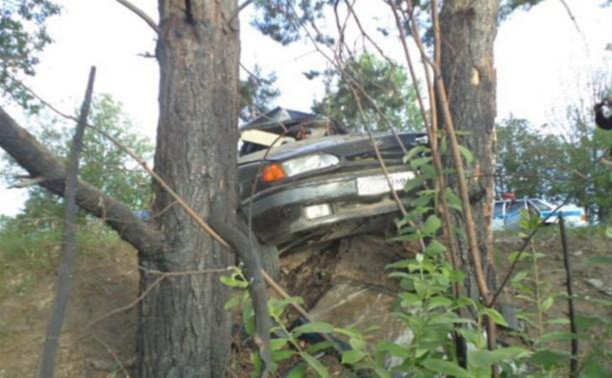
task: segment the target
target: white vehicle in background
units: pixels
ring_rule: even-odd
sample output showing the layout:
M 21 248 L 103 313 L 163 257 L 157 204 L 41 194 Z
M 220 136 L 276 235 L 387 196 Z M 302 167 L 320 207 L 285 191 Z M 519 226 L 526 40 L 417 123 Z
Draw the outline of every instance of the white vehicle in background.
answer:
M 551 204 L 545 200 L 533 198 L 514 199 L 510 198 L 501 200 L 495 202 L 493 218 L 493 224 L 494 230 L 502 230 L 504 229 L 515 230 L 520 228 L 521 215 L 522 209 L 534 215 L 538 215 L 541 220 L 547 224 L 554 224 L 559 222 L 559 214 L 562 214 L 568 226 L 579 227 L 588 225 L 588 220 L 584 208 L 579 207 L 572 205 L 561 206 L 558 210 L 556 205 Z

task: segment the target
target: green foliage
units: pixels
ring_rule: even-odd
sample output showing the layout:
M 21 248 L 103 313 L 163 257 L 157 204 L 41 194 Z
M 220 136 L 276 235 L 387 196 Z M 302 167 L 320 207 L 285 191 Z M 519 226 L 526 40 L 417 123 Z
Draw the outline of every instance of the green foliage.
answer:
M 280 91 L 272 86 L 277 79 L 275 74 L 271 73 L 267 75 L 263 75 L 260 67 L 256 65 L 253 70 L 246 80 L 241 80 L 239 84 L 240 97 L 241 103 L 239 116 L 241 120 L 245 122 L 253 119 L 258 116 L 267 112 L 270 110 L 270 104 L 280 95 Z
M 326 84 L 326 94 L 321 102 L 313 104 L 313 111 L 327 116 L 342 123 L 347 127 L 363 132 L 368 125 L 372 131 L 388 131 L 390 126 L 398 130 L 408 130 L 413 131 L 422 130 L 422 120 L 416 104 L 416 93 L 403 68 L 381 59 L 369 53 L 364 53 L 357 58 L 348 60 L 340 70 L 329 70 L 324 73 L 324 80 Z
M 21 217 L 16 219 L 0 215 L 0 268 L 0 301 L 10 296 L 29 294 L 40 282 L 41 277 L 48 277 L 56 272 L 62 242 L 63 230 L 59 227 L 40 227 L 49 221 L 42 219 Z M 94 253 L 104 248 L 117 249 L 124 248 L 118 236 L 97 220 L 89 220 L 78 225 L 77 242 L 77 250 L 80 255 Z M 101 251 L 106 255 L 106 251 Z
M 37 110 L 37 106 L 31 102 L 32 98 L 20 84 L 17 78 L 22 75 L 33 76 L 35 72 L 35 67 L 39 61 L 37 55 L 52 40 L 45 29 L 45 23 L 48 18 L 59 13 L 61 9 L 52 2 L 47 0 L 5 0 L 0 3 L 0 89 L 3 94 L 11 97 L 24 107 L 28 107 L 32 110 Z
M 543 0 L 501 0 L 499 8 L 499 13 L 498 17 L 499 21 L 506 20 L 514 10 L 519 9 L 519 10 L 528 11 L 532 7 L 537 4 Z
M 323 16 L 323 11 L 325 6 L 334 4 L 335 0 L 256 0 L 255 4 L 258 11 L 252 22 L 253 26 L 276 41 L 285 45 L 298 40 L 302 35 L 302 27 Z M 314 38 L 319 42 L 329 44 L 334 42 L 329 36 L 318 34 Z
M 85 132 L 84 146 L 80 163 L 80 178 L 90 183 L 134 210 L 147 208 L 152 196 L 149 177 L 122 151 L 101 135 L 90 129 Z M 153 149 L 149 141 L 135 133 L 132 125 L 122 112 L 121 105 L 107 95 L 101 95 L 92 105 L 89 122 L 104 130 L 144 159 L 150 158 Z M 14 218 L 14 222 L 23 223 L 24 227 L 35 230 L 56 228 L 60 226 L 63 218 L 63 209 L 61 199 L 40 187 L 36 186 L 30 188 L 24 211 Z M 52 153 L 62 160 L 67 158 L 74 125 L 68 124 L 60 124 L 51 119 L 46 119 L 37 136 Z M 8 170 L 15 174 L 19 173 L 20 168 L 10 160 Z M 87 219 L 82 212 L 79 222 L 84 223 Z
M 598 163 L 601 157 L 612 145 L 612 134 L 596 128 L 588 118 L 574 109 L 569 114 L 574 118 L 569 121 L 569 136 L 567 140 L 558 134 L 544 134 L 537 132 L 526 120 L 514 119 L 505 120 L 497 129 L 498 150 L 496 187 L 499 194 L 506 192 L 516 192 L 518 196 L 539 197 L 555 201 L 569 201 L 585 208 L 590 217 L 605 221 L 609 216 L 609 212 L 612 207 L 612 198 L 608 195 L 612 188 L 612 177 L 604 164 Z
M 578 356 L 582 372 L 581 376 L 592 377 L 607 376 L 611 374 L 609 362 L 612 355 L 605 346 L 612 333 L 612 322 L 598 317 L 577 313 L 576 318 L 578 333 L 574 334 L 568 331 L 570 320 L 566 317 L 555 318 L 548 315 L 550 309 L 557 301 L 566 299 L 567 295 L 564 288 L 553 287 L 543 275 L 541 269 L 552 256 L 535 250 L 536 235 L 531 241 L 529 250 L 520 254 L 516 252 L 509 256 L 510 263 L 520 258 L 518 269 L 509 282 L 516 293 L 514 297 L 526 303 L 517 314 L 517 318 L 523 321 L 527 326 L 524 331 L 517 334 L 526 340 L 530 340 L 532 353 L 526 361 L 536 377 L 550 377 L 566 375 L 566 370 L 571 357 L 569 351 L 562 349 L 574 338 L 581 340 L 582 354 Z M 523 237 L 538 227 L 538 219 L 524 211 L 521 223 Z M 588 336 L 586 332 L 590 327 L 597 327 L 598 331 L 595 335 Z M 582 298 L 575 296 L 574 301 L 578 302 Z M 593 302 L 605 306 L 605 303 Z
M 275 324 L 273 334 L 277 337 L 272 346 L 274 361 L 290 361 L 294 364 L 288 375 L 292 377 L 306 377 L 310 372 L 322 377 L 330 376 L 329 368 L 313 356 L 317 353 L 333 346 L 339 353 L 339 361 L 352 372 L 365 376 L 389 377 L 401 375 L 423 377 L 448 374 L 460 377 L 484 377 L 489 376 L 492 365 L 514 361 L 527 357 L 530 351 L 516 346 L 489 351 L 483 332 L 484 316 L 493 319 L 497 324 L 506 325 L 504 318 L 494 308 L 486 308 L 479 302 L 467 297 L 454 298 L 453 285 L 463 285 L 465 274 L 452 268 L 446 257 L 446 246 L 437 238 L 443 222 L 433 211 L 439 198 L 439 191 L 423 188 L 423 182 L 415 178 L 417 185 L 409 181 L 407 185 L 417 189 L 414 205 L 405 218 L 397 222 L 400 232 L 397 240 L 428 239 L 428 244 L 424 253 L 389 265 L 390 275 L 399 280 L 400 291 L 396 293 L 397 301 L 392 314 L 404 324 L 405 335 L 410 335 L 408 342 L 382 340 L 375 344 L 369 341 L 367 331 L 336 327 L 329 323 L 319 322 L 307 323 L 289 330 L 285 324 L 284 312 L 291 302 L 302 303 L 299 298 L 269 301 L 270 312 Z M 253 337 L 254 315 L 246 290 L 247 281 L 238 269 L 231 276 L 221 279 L 228 285 L 243 292 L 228 302 L 228 307 L 242 305 L 243 322 L 248 333 Z M 470 344 L 467 367 L 463 367 L 459 364 L 453 337 L 454 332 L 459 332 Z M 297 341 L 301 335 L 313 333 L 325 335 L 329 339 L 306 347 Z M 427 179 L 433 179 L 431 159 L 423 159 L 417 165 Z M 422 158 L 427 149 L 420 146 L 408 152 L 406 163 Z M 255 352 L 253 377 L 261 373 L 261 364 Z M 340 348 L 338 340 L 341 340 L 351 348 Z M 474 314 L 470 318 L 462 314 Z

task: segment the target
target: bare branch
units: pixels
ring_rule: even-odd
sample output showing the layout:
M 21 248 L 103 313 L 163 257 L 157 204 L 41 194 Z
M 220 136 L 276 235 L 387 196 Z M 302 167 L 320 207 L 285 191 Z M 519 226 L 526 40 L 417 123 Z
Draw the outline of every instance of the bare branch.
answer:
M 4 110 L 0 107 L 0 146 L 10 155 L 33 177 L 44 177 L 39 184 L 56 195 L 63 196 L 65 188 L 65 167 L 51 153 L 28 132 L 17 124 Z M 121 237 L 144 254 L 159 254 L 163 248 L 162 236 L 159 232 L 137 218 L 125 205 L 101 192 L 101 191 L 85 181 L 79 180 L 76 202 L 85 210 L 100 218 L 107 216 L 106 223 L 118 232 Z
M 139 17 L 144 21 L 154 30 L 156 34 L 160 34 L 160 30 L 156 22 L 148 15 L 144 11 L 133 4 L 127 0 L 115 0 L 119 3 L 131 11 Z
M 574 299 L 572 285 L 572 279 L 567 240 L 565 222 L 562 212 L 559 216 L 559 222 L 562 246 L 565 272 L 566 274 L 566 288 L 568 303 L 568 314 L 570 322 L 570 329 L 573 336 L 571 342 L 570 378 L 578 378 L 578 331 L 576 321 L 576 317 L 574 305 Z
M 240 12 L 250 5 L 253 1 L 254 0 L 246 0 L 246 1 L 239 5 L 235 10 L 230 16 L 228 23 L 230 23 L 235 19 L 233 18 L 237 17 Z
M 34 177 L 36 178 L 29 177 L 25 177 L 20 179 L 21 180 L 13 184 L 8 187 L 9 189 L 16 188 L 25 188 L 39 184 L 46 179 L 43 177 Z
M 83 140 L 86 123 L 90 111 L 96 68 L 91 67 L 85 96 L 73 139 L 68 163 L 64 199 L 65 197 L 64 234 L 62 248 L 63 260 L 59 266 L 56 287 L 56 295 L 51 314 L 46 338 L 44 342 L 38 376 L 44 378 L 48 377 L 53 378 L 55 371 L 55 365 L 60 335 L 71 290 L 72 283 L 71 276 L 76 260 L 76 219 L 77 213 L 76 194 L 78 187 L 79 161 L 83 145 Z

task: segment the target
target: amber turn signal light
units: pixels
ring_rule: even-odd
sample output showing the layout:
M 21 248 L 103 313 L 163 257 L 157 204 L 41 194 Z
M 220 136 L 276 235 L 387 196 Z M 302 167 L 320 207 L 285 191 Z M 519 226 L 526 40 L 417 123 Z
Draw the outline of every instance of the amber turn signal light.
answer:
M 271 164 L 266 166 L 263 170 L 262 175 L 262 180 L 265 182 L 272 182 L 280 180 L 285 179 L 287 176 L 285 172 L 280 164 Z

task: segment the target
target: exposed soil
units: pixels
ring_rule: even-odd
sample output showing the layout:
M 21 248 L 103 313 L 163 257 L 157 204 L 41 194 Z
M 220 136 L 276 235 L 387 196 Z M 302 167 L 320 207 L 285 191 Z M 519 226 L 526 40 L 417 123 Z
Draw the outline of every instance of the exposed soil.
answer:
M 118 242 L 106 247 L 108 251 L 97 250 L 82 252 L 78 258 L 78 264 L 74 277 L 74 284 L 61 339 L 56 372 L 56 377 L 87 377 L 96 378 L 109 377 L 121 372 L 121 365 L 129 369 L 134 353 L 136 310 L 132 308 L 97 321 L 114 309 L 127 305 L 136 298 L 138 275 L 135 252 L 123 243 Z M 0 378 L 30 377 L 35 375 L 50 311 L 54 297 L 55 274 L 52 267 L 57 260 L 58 249 L 54 248 L 49 256 L 37 257 L 48 261 L 48 269 L 20 272 L 15 270 L 14 258 L 0 255 L 0 268 L 4 271 L 0 285 L 3 289 L 0 298 Z
M 138 272 L 135 252 L 124 244 L 118 242 L 81 252 L 74 278 L 74 292 L 69 306 L 65 332 L 61 338 L 57 377 L 121 377 L 130 372 L 134 356 L 134 343 L 136 328 L 136 307 L 115 314 L 100 321 L 95 320 L 116 309 L 133 303 L 137 295 Z M 30 265 L 15 262 L 16 257 L 6 255 L 0 248 L 0 378 L 21 378 L 35 374 L 48 317 L 54 295 L 53 287 L 55 278 L 54 267 L 57 261 L 58 248 L 51 248 L 44 264 Z M 308 308 L 323 299 L 330 288 L 340 282 L 356 282 L 371 291 L 390 294 L 396 289 L 394 282 L 386 278 L 384 267 L 388 262 L 414 255 L 414 247 L 387 244 L 382 237 L 365 235 L 319 246 L 306 246 L 283 256 L 282 283 L 291 294 L 303 296 Z M 607 257 L 610 253 L 609 241 L 600 233 L 573 230 L 570 234 L 570 251 L 575 294 L 580 298 L 576 305 L 580 313 L 611 319 L 612 311 L 587 299 L 612 300 L 604 288 L 612 286 L 612 271 L 609 265 L 593 263 L 593 257 Z M 559 240 L 554 230 L 548 230 L 536 240 L 535 249 L 548 255 L 540 260 L 541 277 L 556 291 L 564 290 L 565 275 Z M 519 247 L 521 240 L 515 236 L 500 235 L 496 238 L 498 270 L 498 277 L 502 277 L 509 264 L 505 257 Z M 565 300 L 557 299 L 556 304 L 543 315 L 550 318 L 565 316 L 567 309 Z M 529 304 L 516 298 L 516 290 L 507 289 L 504 298 L 520 308 L 529 308 Z M 603 289 L 594 286 L 588 279 L 596 279 L 602 281 Z M 248 360 L 248 353 L 243 349 L 238 358 Z M 235 363 L 235 368 L 240 369 L 250 364 Z M 530 268 L 526 261 L 521 268 Z

